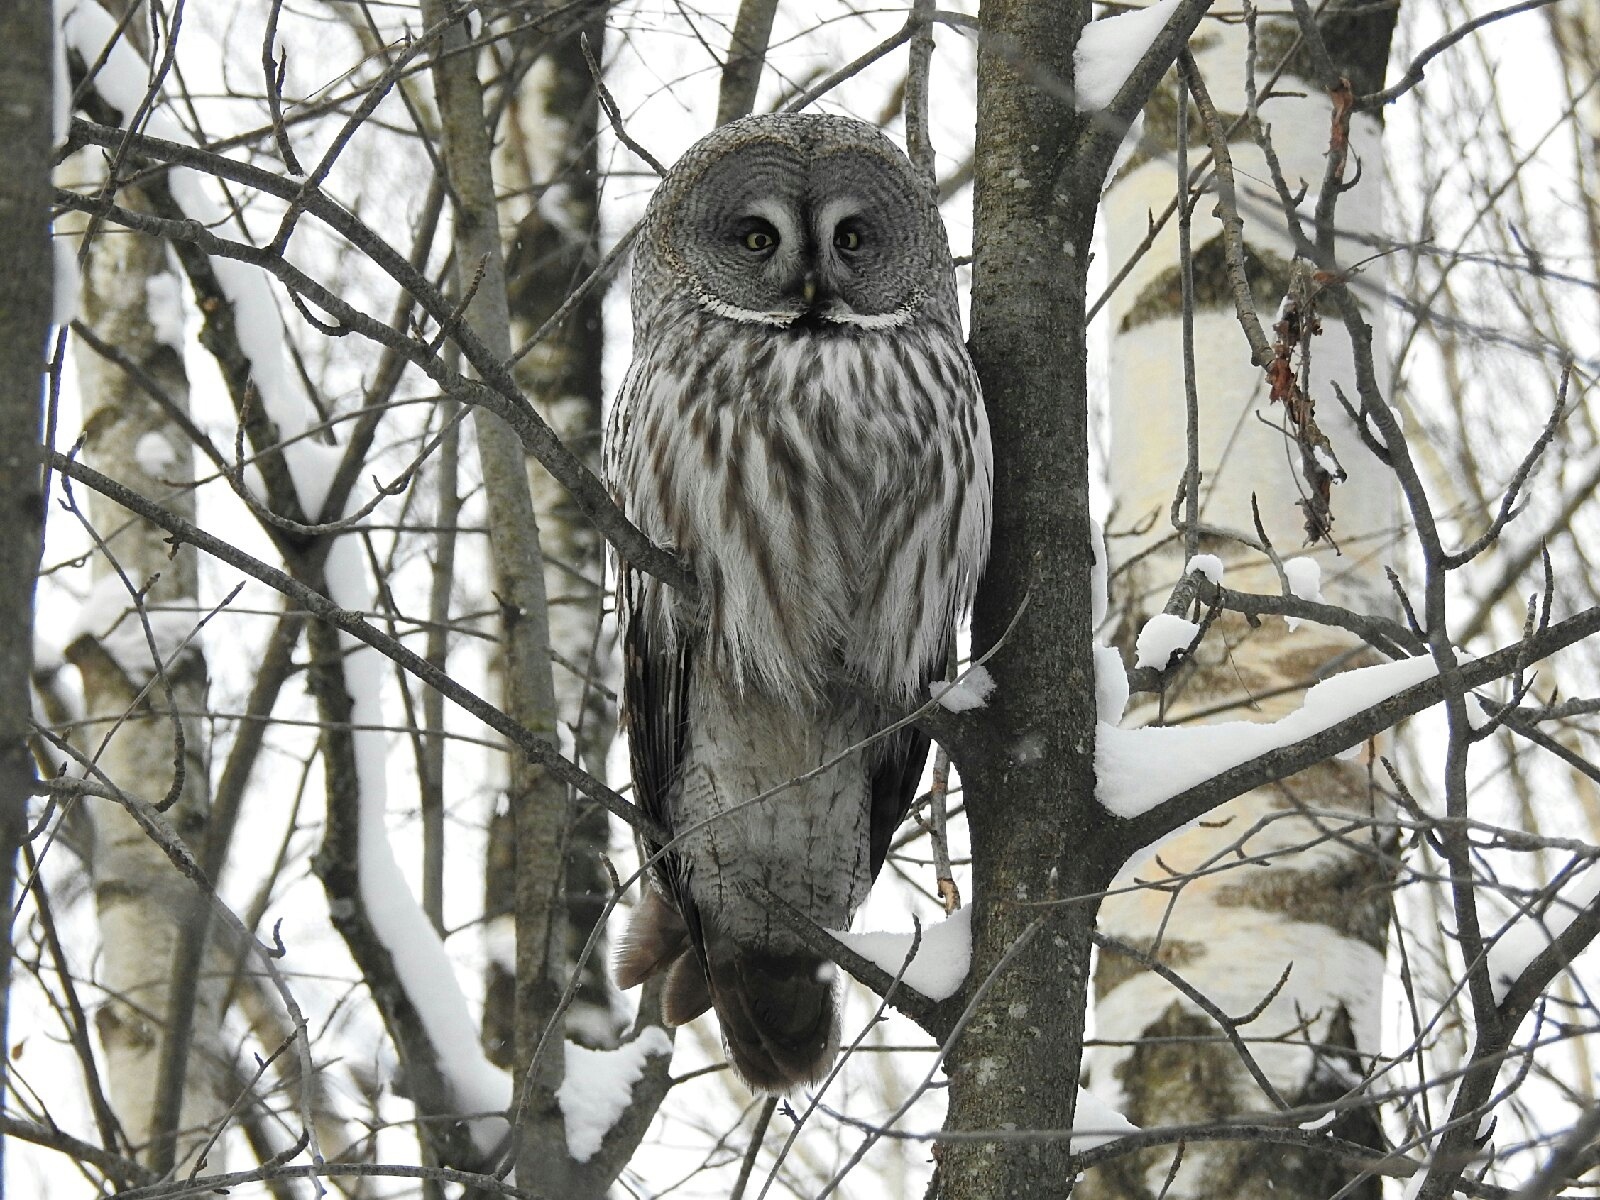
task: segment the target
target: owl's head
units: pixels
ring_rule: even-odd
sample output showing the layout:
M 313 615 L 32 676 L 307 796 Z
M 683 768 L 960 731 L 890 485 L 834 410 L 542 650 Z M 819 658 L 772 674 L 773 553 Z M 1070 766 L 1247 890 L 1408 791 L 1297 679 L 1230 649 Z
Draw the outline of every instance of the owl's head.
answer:
M 686 285 L 696 304 L 738 322 L 819 329 L 892 327 L 907 323 L 926 302 L 954 305 L 954 279 L 947 243 L 932 187 L 921 180 L 904 154 L 874 126 L 849 118 L 815 113 L 754 116 L 725 125 L 693 146 L 664 178 L 650 205 L 640 253 L 675 284 Z

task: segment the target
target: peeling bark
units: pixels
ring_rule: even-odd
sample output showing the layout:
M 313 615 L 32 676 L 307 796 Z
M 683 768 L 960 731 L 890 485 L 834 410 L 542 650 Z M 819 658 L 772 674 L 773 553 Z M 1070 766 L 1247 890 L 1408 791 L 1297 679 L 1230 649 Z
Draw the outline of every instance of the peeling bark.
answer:
M 1396 847 L 1368 822 L 1390 815 L 1367 760 L 1326 763 L 1239 798 L 1160 846 L 1160 866 L 1149 861 L 1127 876 L 1162 881 L 1228 856 L 1229 848 L 1273 858 L 1166 888 L 1111 896 L 1101 908 L 1101 929 L 1158 955 L 1226 1013 L 1240 1017 L 1267 999 L 1286 967 L 1289 979 L 1256 1020 L 1239 1031 L 1283 1100 L 1294 1106 L 1331 1102 L 1355 1087 L 1380 1044 L 1378 1014 Z M 1165 232 L 1112 298 L 1113 492 L 1124 527 L 1155 513 L 1149 533 L 1111 543 L 1134 567 L 1121 577 L 1118 642 L 1124 650 L 1184 571 L 1184 543 L 1166 519 L 1174 489 L 1185 474 L 1185 428 L 1177 398 L 1185 393 L 1176 227 Z M 1193 297 L 1202 522 L 1255 538 L 1253 500 L 1274 546 L 1287 558 L 1304 537 L 1297 452 L 1254 416 L 1280 420 L 1235 315 L 1219 223 L 1204 198 L 1194 210 Z M 1103 953 L 1096 981 L 1097 1037 L 1126 1044 L 1098 1047 L 1087 1057 L 1086 1080 L 1096 1093 L 1144 1127 L 1225 1119 L 1275 1109 L 1217 1025 L 1168 983 L 1137 965 Z M 1233 704 L 1209 720 L 1271 720 L 1299 705 L 1298 691 L 1344 657 L 1340 670 L 1372 659 L 1351 636 L 1309 623 L 1292 632 L 1275 616 L 1252 623 L 1231 613 L 1215 622 L 1192 660 L 1174 672 L 1163 696 L 1145 698 L 1129 719 L 1180 721 L 1188 714 Z M 1338 320 L 1312 341 L 1312 393 L 1350 481 L 1332 490 L 1333 535 L 1346 554 L 1317 547 L 1330 599 L 1381 613 L 1388 608 L 1381 568 L 1395 522 L 1397 489 L 1340 411 L 1328 378 L 1350 382 L 1354 370 Z M 1342 1187 L 1352 1174 L 1332 1158 L 1240 1143 L 1188 1146 L 1171 1181 L 1172 1148 L 1149 1150 L 1090 1171 L 1078 1193 L 1094 1200 L 1144 1200 L 1167 1188 L 1170 1197 L 1323 1197 Z M 1108 193 L 1108 245 L 1114 271 L 1148 231 L 1147 210 L 1164 206 L 1174 187 L 1176 80 L 1169 77 L 1149 107 L 1168 118 L 1147 122 L 1141 152 Z M 1329 102 L 1312 83 L 1295 78 L 1261 111 L 1290 178 L 1320 179 L 1329 136 Z M 1260 206 L 1244 213 L 1245 276 L 1264 326 L 1290 286 L 1293 246 Z M 1193 49 L 1224 123 L 1246 107 L 1244 95 L 1223 90 L 1241 77 L 1247 48 L 1243 27 L 1218 24 Z M 1325 27 L 1347 70 L 1366 89 L 1381 85 L 1382 55 L 1373 74 L 1373 44 L 1386 45 L 1394 14 L 1388 11 Z M 1224 558 L 1229 586 L 1276 593 L 1279 579 L 1264 557 L 1222 537 L 1202 534 L 1198 548 Z M 1381 200 L 1358 189 L 1341 200 L 1340 226 L 1377 233 Z M 1292 45 L 1292 22 L 1262 22 L 1262 77 Z M 1374 1145 L 1376 1119 L 1358 1107 L 1332 1125 L 1337 1136 Z M 1241 177 L 1265 170 L 1253 142 L 1235 137 L 1230 147 Z M 1376 123 L 1360 128 L 1367 189 L 1378 180 Z M 1206 150 L 1206 133 L 1195 119 L 1189 129 L 1192 163 Z M 1348 1195 L 1377 1197 L 1376 1178 Z M 1351 244 L 1339 243 L 1342 262 L 1360 256 Z
M 191 1154 L 226 1109 L 221 1086 L 229 1071 L 220 1043 L 221 983 L 200 970 L 210 910 L 121 806 L 101 799 L 89 805 L 94 833 L 90 862 L 101 932 L 101 979 L 110 997 L 94 1017 L 107 1058 L 108 1094 L 123 1128 L 149 1164 L 160 1172 Z M 108 540 L 91 565 L 98 601 L 92 626 L 67 650 L 83 681 L 90 746 L 102 770 L 122 787 L 147 799 L 175 798 L 167 818 L 188 846 L 204 845 L 211 802 L 204 732 L 197 715 L 205 711 L 206 669 L 200 646 L 192 643 L 164 668 L 164 682 L 143 639 L 140 605 L 163 628 L 201 619 L 193 548 L 174 548 L 163 529 L 128 517 L 113 502 L 92 493 L 87 500 L 87 520 Z M 80 341 L 75 350 L 85 407 L 86 461 L 145 495 L 164 495 L 171 509 L 192 520 L 194 497 L 182 484 L 193 477 L 192 449 L 178 420 L 188 413 L 188 387 L 176 328 L 156 324 L 181 315 L 180 284 L 164 244 L 142 235 L 104 226 L 89 245 L 82 272 L 82 321 L 96 339 L 117 350 L 121 361 L 113 362 Z M 137 208 L 143 200 L 125 188 L 119 202 Z M 139 597 L 125 590 L 119 571 Z

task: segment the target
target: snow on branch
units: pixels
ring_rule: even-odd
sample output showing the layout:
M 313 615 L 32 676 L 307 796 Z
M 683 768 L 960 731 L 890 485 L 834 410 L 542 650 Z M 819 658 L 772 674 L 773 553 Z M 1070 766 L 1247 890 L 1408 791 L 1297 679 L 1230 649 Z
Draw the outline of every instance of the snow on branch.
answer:
M 924 927 L 914 957 L 907 963 L 916 939 L 913 933 L 867 932 L 835 932 L 831 935 L 845 946 L 892 976 L 900 974 L 901 983 L 933 1001 L 942 1001 L 956 994 L 966 976 L 971 956 L 971 908 L 961 908 L 941 922 Z
M 632 1040 L 612 1050 L 593 1050 L 568 1041 L 565 1046 L 565 1067 L 563 1081 L 555 1096 L 562 1111 L 569 1154 L 577 1163 L 587 1163 L 600 1150 L 606 1136 L 628 1110 L 636 1083 L 643 1076 L 649 1057 L 673 1054 L 673 1042 L 664 1030 L 656 1026 L 647 1026 Z
M 1098 728 L 1096 754 L 1097 796 L 1103 806 L 1116 815 L 1130 820 L 1152 810 L 1158 804 L 1273 749 L 1280 749 L 1323 731 L 1436 674 L 1436 665 L 1430 657 L 1420 657 L 1351 670 L 1315 685 L 1307 693 L 1300 709 L 1277 721 L 1264 723 L 1242 721 L 1175 727 L 1124 729 L 1103 723 Z
M 957 713 L 983 708 L 995 690 L 996 682 L 985 666 L 975 665 L 965 672 L 954 682 L 934 681 L 929 684 L 931 696 L 947 711 Z
M 1158 0 L 1144 8 L 1092 22 L 1085 27 L 1074 53 L 1074 86 L 1076 105 L 1080 111 L 1098 111 L 1108 107 L 1165 28 L 1177 8 L 1179 0 Z
M 1600 869 L 1589 863 L 1565 878 L 1566 886 L 1555 893 L 1541 911 L 1514 917 L 1506 922 L 1487 949 L 1491 989 L 1497 1004 L 1503 1004 L 1511 990 L 1539 955 L 1552 947 L 1581 914 L 1592 907 L 1600 896 Z

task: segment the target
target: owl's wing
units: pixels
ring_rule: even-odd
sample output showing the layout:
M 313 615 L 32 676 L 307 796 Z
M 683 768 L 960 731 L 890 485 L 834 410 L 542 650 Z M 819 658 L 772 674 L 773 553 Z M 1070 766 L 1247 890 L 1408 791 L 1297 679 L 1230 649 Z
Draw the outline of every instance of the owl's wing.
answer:
M 875 880 L 883 867 L 893 836 L 915 802 L 922 773 L 931 744 L 931 738 L 915 726 L 907 726 L 888 738 L 870 780 L 871 805 L 869 840 L 871 878 Z M 918 695 L 926 698 L 930 682 L 943 678 L 951 640 L 948 633 L 924 675 Z
M 691 656 L 689 639 L 680 633 L 664 634 L 648 609 L 648 594 L 661 586 L 624 566 L 621 571 L 624 673 L 621 717 L 629 743 L 636 804 L 668 834 L 673 832 L 669 793 L 681 768 L 687 724 L 687 703 Z M 670 850 L 650 869 L 659 887 L 648 887 L 618 947 L 614 973 L 619 987 L 630 988 L 663 971 L 667 973 L 662 1012 L 669 1025 L 681 1024 L 703 1013 L 712 1003 L 706 986 L 699 915 L 692 901 L 682 859 Z M 641 839 L 641 852 L 653 857 L 663 848 L 649 839 Z
M 690 661 L 688 639 L 680 634 L 664 634 L 650 612 L 646 594 L 660 586 L 624 566 L 622 575 L 624 686 L 620 718 L 628 735 L 637 803 L 662 829 L 672 829 L 668 794 L 681 765 L 685 742 Z M 675 856 L 669 853 L 654 869 L 664 883 L 675 874 Z M 658 845 L 650 846 L 652 855 L 662 848 Z

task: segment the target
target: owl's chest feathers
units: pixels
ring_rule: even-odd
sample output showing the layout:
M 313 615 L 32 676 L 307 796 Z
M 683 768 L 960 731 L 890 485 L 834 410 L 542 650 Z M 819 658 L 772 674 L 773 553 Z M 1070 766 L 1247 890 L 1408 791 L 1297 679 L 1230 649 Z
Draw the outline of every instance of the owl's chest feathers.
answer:
M 839 669 L 861 676 L 854 649 L 865 628 L 862 611 L 869 602 L 894 624 L 922 624 L 919 595 L 884 585 L 897 553 L 918 533 L 905 514 L 943 484 L 946 454 L 937 432 L 957 427 L 960 389 L 936 355 L 900 329 L 892 337 L 870 331 L 811 335 L 778 331 L 758 339 L 706 339 L 696 362 L 681 364 L 681 418 L 671 424 L 669 459 L 654 477 L 673 481 L 662 507 L 674 514 L 672 540 L 688 553 L 707 587 L 707 620 L 714 656 L 741 683 L 764 683 L 783 691 L 810 691 Z

